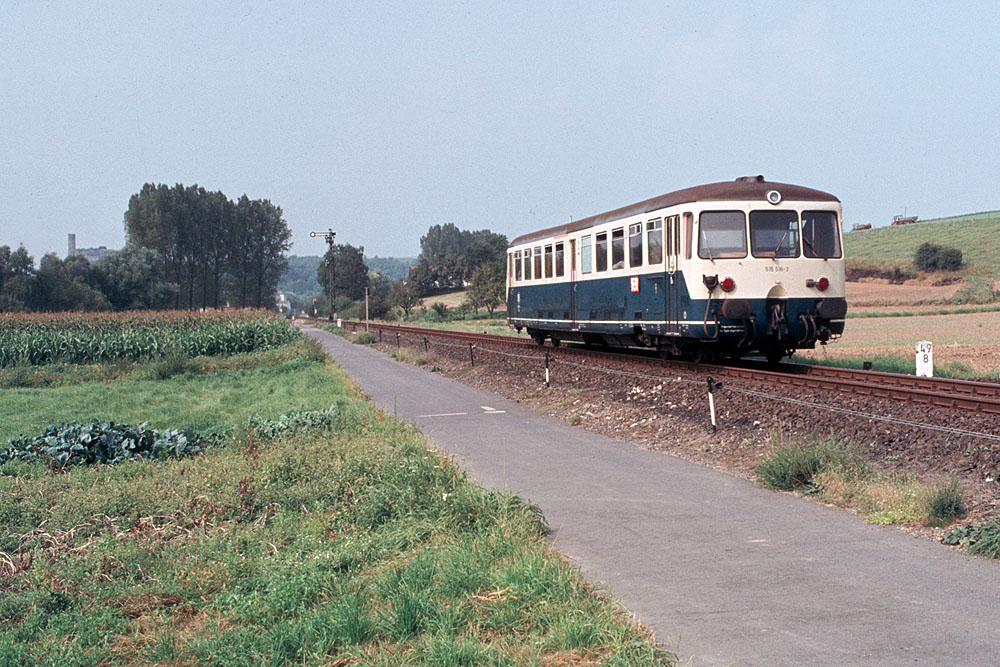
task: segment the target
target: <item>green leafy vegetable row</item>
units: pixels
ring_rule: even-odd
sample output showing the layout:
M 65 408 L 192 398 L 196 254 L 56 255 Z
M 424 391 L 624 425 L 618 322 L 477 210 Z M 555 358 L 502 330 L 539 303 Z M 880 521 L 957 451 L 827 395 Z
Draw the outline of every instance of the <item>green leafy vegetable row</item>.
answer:
M 54 468 L 61 468 L 72 465 L 103 464 L 114 464 L 129 460 L 172 457 L 177 458 L 202 452 L 200 437 L 189 430 L 168 429 L 160 431 L 149 428 L 146 422 L 137 426 L 106 421 L 92 420 L 83 424 L 76 422 L 48 426 L 41 435 L 35 437 L 9 440 L 9 448 L 0 451 L 0 464 L 15 460 L 28 462 L 44 461 Z

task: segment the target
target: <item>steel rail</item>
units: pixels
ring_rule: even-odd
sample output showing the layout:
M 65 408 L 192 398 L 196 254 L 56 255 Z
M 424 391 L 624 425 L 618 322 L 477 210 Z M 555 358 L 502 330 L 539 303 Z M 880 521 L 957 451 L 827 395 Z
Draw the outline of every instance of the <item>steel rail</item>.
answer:
M 728 365 L 704 364 L 680 360 L 596 350 L 571 346 L 539 346 L 534 340 L 520 337 L 381 323 L 369 323 L 370 329 L 424 337 L 432 336 L 467 342 L 475 345 L 488 344 L 524 349 L 534 349 L 558 356 L 565 355 L 704 374 L 788 387 L 832 391 L 870 397 L 908 401 L 923 405 L 990 414 L 1000 414 L 1000 384 L 943 378 L 927 378 L 891 373 L 799 364 L 785 364 L 776 368 L 762 368 L 760 364 L 747 363 Z M 344 321 L 344 326 L 359 331 L 366 325 L 362 322 Z

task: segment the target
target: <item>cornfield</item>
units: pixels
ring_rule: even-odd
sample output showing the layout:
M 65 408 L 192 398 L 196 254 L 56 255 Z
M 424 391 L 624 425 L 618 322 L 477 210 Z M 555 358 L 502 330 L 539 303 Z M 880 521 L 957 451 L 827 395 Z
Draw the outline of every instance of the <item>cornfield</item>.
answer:
M 184 311 L 139 311 L 116 313 L 0 314 L 0 368 L 21 365 L 41 365 L 58 362 L 77 364 L 102 363 L 120 360 L 138 361 L 159 359 L 169 356 L 225 356 L 279 347 L 290 342 L 299 334 L 287 321 L 265 312 L 244 310 L 199 313 Z

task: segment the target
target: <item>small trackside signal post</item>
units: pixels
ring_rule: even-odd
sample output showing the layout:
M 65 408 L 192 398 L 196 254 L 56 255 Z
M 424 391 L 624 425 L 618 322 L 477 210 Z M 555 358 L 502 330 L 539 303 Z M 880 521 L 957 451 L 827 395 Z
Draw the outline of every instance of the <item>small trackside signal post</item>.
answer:
M 916 353 L 915 366 L 916 376 L 925 377 L 933 377 L 933 370 L 932 341 L 923 340 L 916 343 Z
M 547 387 L 550 386 L 550 362 L 552 358 L 550 353 L 546 351 L 545 356 L 545 383 Z
M 324 237 L 329 247 L 329 256 L 326 260 L 328 272 L 329 308 L 328 318 L 332 323 L 334 320 L 334 301 L 335 243 L 336 233 L 331 229 L 325 232 L 310 232 L 310 237 Z
M 713 432 L 715 432 L 717 427 L 716 420 L 716 415 L 714 397 L 714 392 L 722 387 L 722 383 L 714 380 L 711 376 L 707 377 L 709 403 L 710 411 L 710 416 Z

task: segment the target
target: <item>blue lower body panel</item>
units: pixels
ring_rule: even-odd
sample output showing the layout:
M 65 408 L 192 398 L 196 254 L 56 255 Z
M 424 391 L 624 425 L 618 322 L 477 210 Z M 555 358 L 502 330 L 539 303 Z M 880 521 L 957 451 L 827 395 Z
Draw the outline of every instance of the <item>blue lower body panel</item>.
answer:
M 843 297 L 764 299 L 736 299 L 711 297 L 692 299 L 680 274 L 658 274 L 546 285 L 517 286 L 510 289 L 508 296 L 508 318 L 511 326 L 527 330 L 538 339 L 573 340 L 600 344 L 689 347 L 695 342 L 733 353 L 784 351 L 814 347 L 816 342 L 839 336 L 843 332 L 846 301 Z

